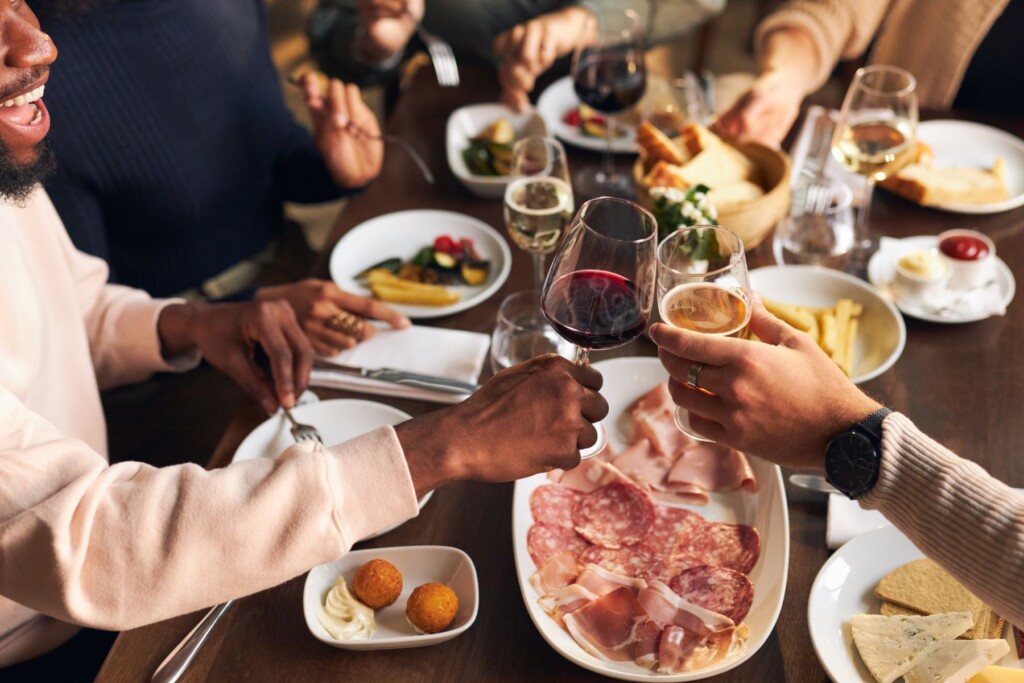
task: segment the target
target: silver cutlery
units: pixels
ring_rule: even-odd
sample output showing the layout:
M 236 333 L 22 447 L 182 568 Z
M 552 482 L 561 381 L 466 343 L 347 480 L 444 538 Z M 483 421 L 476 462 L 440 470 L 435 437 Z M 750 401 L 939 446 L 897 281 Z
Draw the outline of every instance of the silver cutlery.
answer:
M 152 677 L 152 683 L 176 683 L 194 659 L 214 628 L 234 602 L 230 600 L 212 608 L 159 665 Z M 289 409 L 282 407 L 282 411 L 291 424 L 291 433 L 296 442 L 313 440 L 323 444 L 323 439 L 315 427 L 297 422 Z
M 363 368 L 345 365 L 322 359 L 315 359 L 313 369 L 331 370 L 365 378 L 417 387 L 440 392 L 456 394 L 468 394 L 473 393 L 479 389 L 479 385 L 443 377 L 389 368 Z
M 973 297 L 987 290 L 997 284 L 997 280 L 993 278 L 978 286 L 963 290 L 957 293 L 952 299 L 941 305 L 920 304 L 924 310 L 941 317 L 953 317 L 957 315 L 959 307 Z
M 426 46 L 434 68 L 438 84 L 444 87 L 457 87 L 460 81 L 457 63 L 452 49 L 449 44 L 439 37 L 427 31 L 406 7 L 403 12 L 415 22 L 416 32 L 420 39 Z
M 823 475 L 801 474 L 793 474 L 789 476 L 789 482 L 797 487 L 823 493 L 839 493 L 838 489 L 830 485 Z

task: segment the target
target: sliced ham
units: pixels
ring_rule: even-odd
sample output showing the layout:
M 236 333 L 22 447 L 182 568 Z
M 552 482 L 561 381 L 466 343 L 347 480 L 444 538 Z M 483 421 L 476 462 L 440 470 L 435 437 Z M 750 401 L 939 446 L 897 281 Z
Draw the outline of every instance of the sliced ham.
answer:
M 735 627 L 734 621 L 725 616 L 706 609 L 688 601 L 678 595 L 662 582 L 656 580 L 637 594 L 637 599 L 651 619 L 662 628 L 673 624 L 683 628 L 700 638 L 704 638 L 707 634 Z
M 541 597 L 572 584 L 580 574 L 580 567 L 575 555 L 569 551 L 563 551 L 550 556 L 547 560 L 530 579 L 531 584 Z
M 652 663 L 659 644 L 661 630 L 648 616 L 630 589 L 623 587 L 596 599 L 563 617 L 566 628 L 579 645 L 594 656 L 604 661 L 631 662 L 644 661 Z
M 673 462 L 659 454 L 648 439 L 640 439 L 617 456 L 612 462 L 615 467 L 634 481 L 641 485 L 651 485 L 661 483 L 672 468 Z
M 684 451 L 694 445 L 695 441 L 679 430 L 675 422 L 673 413 L 669 411 L 664 413 L 644 415 L 633 420 L 633 430 L 634 440 L 644 437 L 648 439 L 659 454 L 673 461 Z
M 561 626 L 565 626 L 564 620 L 565 616 L 596 600 L 600 597 L 579 584 L 572 584 L 546 595 L 538 600 L 538 604 Z
M 664 674 L 673 674 L 705 668 L 722 660 L 728 655 L 732 646 L 736 639 L 736 629 L 732 628 L 710 634 L 704 638 L 698 638 L 683 628 L 671 624 L 662 631 L 658 653 L 658 672 Z
M 756 480 L 747 458 L 738 451 L 715 443 L 703 443 L 687 449 L 681 453 L 668 473 L 666 481 L 670 484 L 683 484 L 693 485 L 709 491 L 729 491 L 743 488 L 752 491 L 756 489 Z
M 589 564 L 583 570 L 576 579 L 575 583 L 585 588 L 596 595 L 601 596 L 623 587 L 629 588 L 635 594 L 647 586 L 644 580 L 619 574 L 597 565 Z

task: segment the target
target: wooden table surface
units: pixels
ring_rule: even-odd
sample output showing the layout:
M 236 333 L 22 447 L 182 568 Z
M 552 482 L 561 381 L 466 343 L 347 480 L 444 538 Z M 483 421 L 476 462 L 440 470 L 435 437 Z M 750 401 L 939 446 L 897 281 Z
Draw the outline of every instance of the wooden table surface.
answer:
M 304 574 L 282 585 L 238 601 L 220 623 L 183 681 L 525 681 L 581 681 L 601 678 L 566 661 L 543 640 L 527 615 L 516 579 L 511 540 L 512 485 L 460 483 L 439 490 L 417 519 L 358 548 L 440 543 L 464 549 L 476 564 L 482 594 L 476 624 L 460 637 L 434 647 L 377 652 L 349 652 L 322 645 L 307 632 L 300 606 Z M 1024 303 L 1015 301 L 1005 316 L 965 325 L 933 324 L 906 318 L 909 340 L 896 366 L 863 389 L 912 418 L 926 432 L 1011 485 L 1024 487 L 1024 459 L 1018 456 L 1024 433 L 1019 407 L 1024 403 Z M 418 147 L 437 176 L 436 186 L 425 185 L 413 164 L 396 147 L 389 147 L 382 175 L 371 188 L 352 200 L 337 224 L 332 242 L 358 223 L 386 212 L 424 208 L 453 210 L 478 217 L 503 233 L 500 200 L 478 199 L 465 190 L 448 170 L 444 150 L 444 131 L 448 113 L 461 105 L 494 100 L 498 90 L 491 72 L 467 71 L 461 89 L 440 90 L 424 69 L 396 106 L 387 128 Z M 722 681 L 828 681 L 810 646 L 806 603 L 813 578 L 830 554 L 825 545 L 825 498 L 787 486 L 791 528 L 789 577 L 785 600 L 775 631 L 759 651 L 739 667 L 718 677 Z M 871 219 L 874 226 L 895 237 L 937 233 L 950 228 L 977 228 L 990 236 L 1017 279 L 1024 284 L 1024 209 L 988 216 L 965 216 L 923 209 L 878 191 Z M 202 615 L 198 612 L 121 634 L 97 679 L 103 683 L 148 680 L 157 666 Z M 527 254 L 513 247 L 513 270 L 505 286 L 482 306 L 436 321 L 438 326 L 490 333 L 501 298 L 531 285 L 532 264 Z M 234 417 L 209 464 L 224 466 L 244 436 L 264 418 L 253 404 Z M 595 354 L 595 361 L 613 355 L 653 355 L 653 345 L 643 339 L 614 352 Z M 414 415 L 438 408 L 434 403 L 380 399 Z M 977 119 L 1024 137 L 1024 120 Z M 569 149 L 575 170 L 599 157 Z M 753 266 L 770 262 L 764 244 L 749 256 Z M 322 398 L 355 395 L 317 389 Z M 325 275 L 327 250 L 318 272 Z

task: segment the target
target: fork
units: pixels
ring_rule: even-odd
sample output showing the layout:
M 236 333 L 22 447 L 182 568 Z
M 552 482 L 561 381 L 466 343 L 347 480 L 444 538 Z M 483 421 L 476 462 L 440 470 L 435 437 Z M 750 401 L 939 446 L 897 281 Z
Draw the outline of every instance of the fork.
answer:
M 292 435 L 296 442 L 308 441 L 312 440 L 322 444 L 323 440 L 317 429 L 311 425 L 303 424 L 296 421 L 288 408 L 282 407 L 282 411 L 292 425 L 290 430 Z
M 449 44 L 439 37 L 425 30 L 420 21 L 406 7 L 402 12 L 415 22 L 416 31 L 420 39 L 426 46 L 433 64 L 438 84 L 444 87 L 457 87 L 460 83 L 458 68 L 454 54 Z

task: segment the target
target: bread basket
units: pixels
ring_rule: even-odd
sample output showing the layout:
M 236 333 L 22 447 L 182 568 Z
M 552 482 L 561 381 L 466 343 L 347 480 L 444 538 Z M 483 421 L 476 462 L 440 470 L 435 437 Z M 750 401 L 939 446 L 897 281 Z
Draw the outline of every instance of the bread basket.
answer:
M 790 175 L 790 164 L 788 156 L 783 152 L 755 142 L 745 142 L 732 145 L 753 162 L 757 170 L 756 177 L 751 180 L 761 186 L 766 194 L 749 202 L 722 210 L 718 206 L 718 223 L 739 235 L 748 251 L 756 247 L 788 212 L 791 198 Z M 649 193 L 649 187 L 644 182 L 644 161 L 641 156 L 634 165 L 633 172 L 638 203 L 648 208 L 653 208 L 653 201 Z

